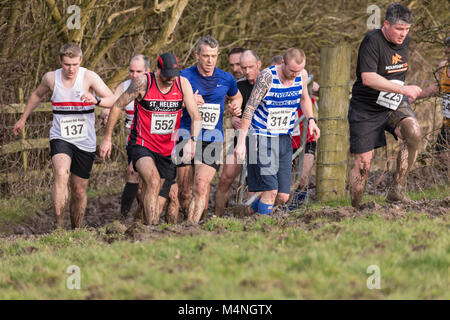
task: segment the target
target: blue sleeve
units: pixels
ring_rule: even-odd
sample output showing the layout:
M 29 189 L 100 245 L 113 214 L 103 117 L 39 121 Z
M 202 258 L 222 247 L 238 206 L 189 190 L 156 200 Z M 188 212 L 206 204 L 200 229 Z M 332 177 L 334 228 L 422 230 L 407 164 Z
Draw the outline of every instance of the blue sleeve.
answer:
M 229 73 L 227 74 L 228 78 L 228 86 L 229 88 L 227 94 L 230 97 L 235 96 L 238 92 L 238 88 L 237 83 L 234 77 Z

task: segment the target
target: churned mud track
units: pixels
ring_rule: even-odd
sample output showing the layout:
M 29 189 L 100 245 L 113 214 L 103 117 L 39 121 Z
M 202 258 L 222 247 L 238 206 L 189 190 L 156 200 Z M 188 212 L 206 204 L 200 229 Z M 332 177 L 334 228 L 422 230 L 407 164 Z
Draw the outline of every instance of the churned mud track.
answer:
M 95 230 L 106 226 L 105 233 L 108 242 L 117 239 L 119 235 L 123 235 L 119 238 L 127 238 L 135 240 L 151 240 L 162 236 L 181 235 L 192 235 L 203 231 L 202 225 L 206 222 L 201 220 L 200 225 L 194 225 L 183 223 L 176 225 L 170 225 L 166 228 L 155 226 L 147 226 L 134 222 L 134 215 L 137 205 L 135 201 L 127 219 L 122 222 L 120 212 L 120 193 L 89 198 L 83 223 L 84 228 Z M 300 226 L 308 225 L 316 219 L 335 221 L 347 218 L 356 218 L 376 213 L 386 219 L 399 219 L 407 217 L 410 212 L 423 213 L 430 218 L 444 215 L 448 216 L 449 208 L 449 197 L 442 200 L 428 200 L 424 199 L 411 204 L 388 204 L 382 206 L 373 201 L 363 204 L 359 211 L 349 206 L 334 208 L 325 207 L 319 210 L 314 210 L 301 208 L 294 213 L 279 210 L 270 216 L 275 219 L 277 227 Z M 38 236 L 52 232 L 56 227 L 53 213 L 49 203 L 48 208 L 44 208 L 29 216 L 19 224 L 7 226 L 6 231 L 3 235 L 30 236 Z M 427 167 L 422 167 L 411 172 L 408 179 L 407 190 L 420 190 L 438 183 L 442 184 L 448 182 L 448 173 L 447 168 L 438 170 Z M 376 171 L 371 174 L 365 191 L 370 194 L 384 194 L 393 174 L 389 172 Z M 235 206 L 236 189 L 232 189 L 228 209 L 224 212 L 227 217 L 233 216 L 245 221 L 245 225 L 253 223 L 261 217 L 255 216 L 248 217 L 237 214 L 238 210 L 234 210 Z M 215 192 L 218 185 L 211 185 L 211 191 L 209 203 L 209 218 L 213 213 Z M 66 208 L 65 221 L 65 229 L 70 231 L 70 217 Z M 313 177 L 310 185 L 313 196 L 315 187 Z M 222 232 L 220 224 L 217 224 L 215 231 Z
M 440 200 L 422 200 L 407 204 L 403 203 L 380 205 L 373 201 L 363 204 L 359 210 L 349 206 L 335 208 L 327 207 L 318 210 L 306 209 L 300 209 L 295 212 L 289 212 L 278 210 L 270 217 L 276 221 L 269 225 L 264 223 L 259 227 L 264 231 L 268 231 L 273 228 L 303 228 L 307 230 L 318 227 L 327 222 L 338 222 L 344 219 L 355 219 L 375 214 L 385 219 L 390 220 L 405 219 L 413 213 L 421 213 L 432 219 L 436 217 L 449 216 L 450 197 Z M 90 199 L 83 226 L 99 236 L 100 240 L 110 243 L 117 240 L 148 241 L 159 239 L 163 237 L 180 236 L 193 236 L 197 234 L 211 232 L 219 234 L 229 232 L 221 223 L 214 224 L 212 228 L 203 228 L 205 221 L 201 221 L 200 225 L 194 225 L 186 222 L 176 225 L 166 225 L 163 229 L 159 226 L 147 226 L 135 221 L 130 213 L 128 220 L 119 222 L 120 218 L 118 199 L 119 195 L 100 196 Z M 52 210 L 48 209 L 27 219 L 19 225 L 12 226 L 13 235 L 8 237 L 9 239 L 22 238 L 35 238 L 48 233 L 54 230 L 55 226 Z M 257 221 L 266 216 L 256 215 L 244 217 L 238 217 L 243 223 L 243 231 L 252 230 Z M 66 217 L 66 229 L 70 229 L 70 220 Z M 227 210 L 226 217 L 232 216 L 232 210 Z M 105 227 L 104 232 L 99 232 L 99 227 Z

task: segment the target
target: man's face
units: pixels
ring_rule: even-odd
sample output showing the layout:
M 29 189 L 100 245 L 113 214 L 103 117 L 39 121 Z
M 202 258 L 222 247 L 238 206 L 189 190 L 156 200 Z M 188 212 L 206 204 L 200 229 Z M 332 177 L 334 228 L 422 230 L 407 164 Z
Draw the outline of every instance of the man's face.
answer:
M 234 76 L 237 79 L 242 77 L 243 75 L 243 73 L 240 62 L 241 53 L 234 53 L 229 56 L 229 65 L 231 72 Z
M 203 72 L 208 74 L 212 74 L 216 65 L 218 57 L 218 48 L 212 48 L 208 45 L 201 45 L 200 48 L 200 52 L 196 52 L 195 54 L 198 62 L 198 68 Z
M 393 43 L 398 45 L 402 44 L 410 30 L 411 24 L 407 24 L 397 23 L 391 25 L 388 21 L 385 21 L 383 26 L 384 26 L 385 33 L 387 40 Z
M 160 69 L 157 70 L 159 71 L 158 74 L 159 78 L 161 81 L 163 85 L 163 86 L 167 87 L 171 87 L 175 81 L 177 77 L 167 77 L 163 76 L 163 75 Z
M 129 79 L 132 80 L 136 79 L 137 78 L 141 75 L 149 71 L 145 67 L 145 61 L 141 59 L 135 59 L 137 60 L 133 60 L 130 62 L 129 71 Z
M 72 79 L 76 77 L 80 66 L 81 61 L 81 57 L 75 57 L 71 58 L 67 56 L 63 56 L 60 60 L 62 67 L 63 76 L 69 79 Z
M 260 72 L 261 65 L 261 61 L 256 61 L 256 60 L 253 56 L 247 55 L 242 55 L 240 60 L 240 64 L 242 71 L 243 74 L 246 78 L 251 84 L 254 84 Z
M 284 76 L 287 80 L 293 80 L 300 75 L 304 68 L 305 67 L 306 59 L 304 59 L 302 63 L 298 64 L 295 60 L 296 59 L 291 59 L 287 64 L 284 60 L 281 66 L 282 72 Z

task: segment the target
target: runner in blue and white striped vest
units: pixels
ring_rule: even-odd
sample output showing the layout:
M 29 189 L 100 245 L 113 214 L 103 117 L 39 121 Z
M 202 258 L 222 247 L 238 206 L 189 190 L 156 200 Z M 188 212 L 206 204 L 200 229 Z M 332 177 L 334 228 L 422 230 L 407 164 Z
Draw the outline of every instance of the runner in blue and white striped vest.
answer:
M 308 120 L 310 133 L 314 135 L 317 140 L 320 136 L 320 131 L 313 117 L 311 101 L 307 90 L 303 91 L 308 77 L 305 67 L 306 59 L 304 52 L 296 47 L 286 50 L 281 64 L 263 70 L 258 77 L 244 111 L 241 123 L 241 130 L 235 150 L 235 154 L 239 160 L 243 160 L 247 152 L 247 168 L 248 174 L 247 179 L 249 192 L 261 192 L 261 196 L 254 201 L 251 206 L 251 211 L 268 215 L 273 211 L 274 205 L 286 203 L 289 198 L 291 180 L 292 160 L 292 148 L 290 134 L 293 130 L 295 119 L 295 113 L 299 106 Z M 245 139 L 251 126 L 249 143 L 245 146 Z
M 303 88 L 302 83 L 302 78 L 301 74 L 296 77 L 292 85 L 288 87 L 286 87 L 282 84 L 278 75 L 276 65 L 269 68 L 272 75 L 272 84 L 266 95 L 261 101 L 252 118 L 251 127 L 255 135 L 276 136 L 290 134 L 294 128 L 295 118 L 295 113 L 299 106 Z

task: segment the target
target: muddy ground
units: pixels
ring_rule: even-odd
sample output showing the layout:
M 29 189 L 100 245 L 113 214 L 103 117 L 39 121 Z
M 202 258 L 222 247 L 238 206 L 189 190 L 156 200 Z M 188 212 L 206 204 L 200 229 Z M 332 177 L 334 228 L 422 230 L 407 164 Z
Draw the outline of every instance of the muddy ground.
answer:
M 137 208 L 136 202 L 134 203 L 131 211 L 126 219 L 121 219 L 120 208 L 120 193 L 89 198 L 83 226 L 93 230 L 106 226 L 105 233 L 108 241 L 116 239 L 114 235 L 121 234 L 132 240 L 141 240 L 158 238 L 162 236 L 173 235 L 186 235 L 204 232 L 201 226 L 205 221 L 200 222 L 200 226 L 183 223 L 162 229 L 156 226 L 145 226 L 134 221 L 134 213 Z M 406 217 L 409 212 L 422 212 L 431 218 L 442 215 L 448 215 L 449 209 L 450 196 L 443 200 L 430 200 L 424 199 L 411 204 L 390 204 L 382 206 L 374 202 L 365 203 L 359 211 L 349 206 L 334 208 L 325 207 L 321 210 L 300 209 L 303 214 L 293 216 L 287 209 L 278 210 L 272 215 L 277 221 L 277 226 L 305 226 L 319 218 L 334 221 L 338 221 L 344 218 L 354 218 L 378 212 L 385 219 L 396 219 Z M 39 211 L 35 214 L 25 219 L 22 223 L 10 226 L 4 236 L 34 237 L 48 233 L 54 230 L 56 226 L 51 207 L 50 206 Z M 427 166 L 409 173 L 407 190 L 420 190 L 436 184 L 441 184 L 448 180 L 447 171 L 430 170 Z M 379 171 L 371 174 L 366 190 L 369 194 L 384 194 L 387 186 L 392 178 L 391 173 L 383 173 Z M 226 212 L 226 216 L 236 215 L 250 223 L 259 217 L 256 216 L 245 217 L 237 215 L 234 202 L 235 191 L 232 195 Z M 214 196 L 216 185 L 211 186 L 210 208 L 214 207 Z M 314 196 L 314 176 L 311 180 L 309 193 L 312 200 Z M 70 230 L 70 221 L 68 211 L 65 215 L 65 228 Z M 214 213 L 210 209 L 209 218 Z

